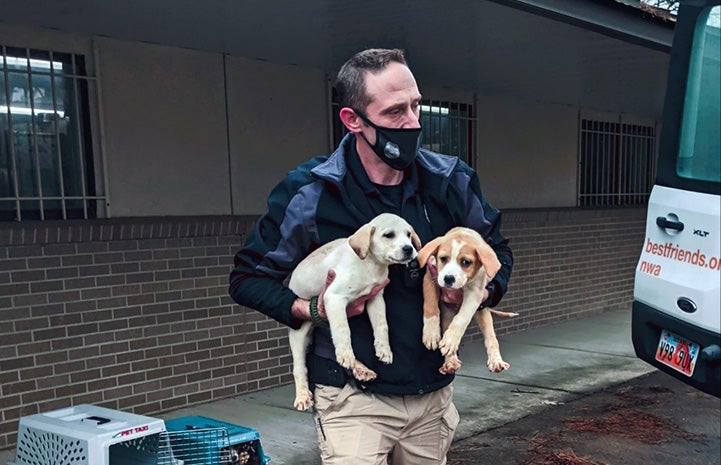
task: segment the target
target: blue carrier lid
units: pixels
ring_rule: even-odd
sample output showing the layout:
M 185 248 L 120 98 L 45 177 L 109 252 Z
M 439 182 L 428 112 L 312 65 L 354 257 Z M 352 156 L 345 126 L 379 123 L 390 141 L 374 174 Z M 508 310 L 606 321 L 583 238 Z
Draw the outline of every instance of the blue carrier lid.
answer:
M 186 416 L 164 421 L 167 431 L 171 432 L 188 431 L 196 429 L 205 429 L 222 428 L 226 430 L 230 446 L 258 440 L 258 452 L 260 459 L 262 465 L 270 463 L 270 457 L 264 454 L 258 431 L 251 428 L 237 425 L 208 417 L 200 416 Z
M 187 416 L 165 421 L 167 431 L 182 431 L 196 429 L 222 428 L 226 429 L 231 444 L 259 439 L 260 435 L 256 430 L 215 419 L 202 416 Z

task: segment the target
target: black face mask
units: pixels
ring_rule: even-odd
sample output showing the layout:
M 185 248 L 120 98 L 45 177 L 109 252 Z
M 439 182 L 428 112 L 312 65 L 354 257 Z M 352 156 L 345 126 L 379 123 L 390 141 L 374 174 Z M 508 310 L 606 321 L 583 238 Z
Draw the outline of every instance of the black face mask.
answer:
M 360 134 L 380 159 L 393 168 L 397 170 L 404 170 L 415 160 L 420 146 L 421 128 L 414 128 L 408 129 L 380 127 L 371 122 L 363 113 L 355 109 L 352 110 L 366 123 L 376 130 L 376 144 L 371 144 L 361 131 Z

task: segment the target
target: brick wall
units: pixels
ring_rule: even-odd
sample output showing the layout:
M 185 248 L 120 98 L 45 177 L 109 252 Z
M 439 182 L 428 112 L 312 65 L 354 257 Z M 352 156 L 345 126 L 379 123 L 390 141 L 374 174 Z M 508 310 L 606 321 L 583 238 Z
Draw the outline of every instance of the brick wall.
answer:
M 641 251 L 645 230 L 645 208 L 623 208 L 625 209 L 593 210 L 563 209 L 549 210 L 508 211 L 503 213 L 503 232 L 511 241 L 515 262 L 508 292 L 499 306 L 499 310 L 519 312 L 520 316 L 510 319 L 496 319 L 495 326 L 498 334 L 513 332 L 613 309 L 631 308 L 635 267 Z M 467 332 L 471 340 L 481 337 L 479 331 Z
M 2 226 L 0 235 L 0 449 L 15 443 L 18 417 L 84 402 L 149 415 L 291 381 L 287 368 L 291 356 L 282 345 L 287 332 L 259 313 L 235 306 L 227 294 L 227 284 L 233 256 L 254 218 L 169 219 L 165 220 L 116 220 L 100 222 Z
M 18 418 L 83 402 L 148 415 L 291 382 L 290 356 L 284 327 L 256 312 L 234 305 L 227 295 L 227 278 L 235 252 L 255 218 L 249 218 L 131 219 L 67 223 L 25 223 L 0 226 L 0 450 L 15 445 Z M 522 313 L 518 318 L 496 322 L 500 334 L 619 307 L 630 307 L 633 272 L 643 239 L 644 211 L 640 209 L 591 210 L 505 211 L 504 230 L 517 256 L 510 291 L 500 307 Z M 480 337 L 475 329 L 467 338 Z

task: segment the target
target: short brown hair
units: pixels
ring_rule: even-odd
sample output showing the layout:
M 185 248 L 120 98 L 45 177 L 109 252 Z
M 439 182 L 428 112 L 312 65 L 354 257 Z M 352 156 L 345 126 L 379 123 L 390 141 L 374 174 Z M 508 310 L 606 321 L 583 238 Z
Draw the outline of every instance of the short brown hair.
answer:
M 408 66 L 402 49 L 381 49 L 375 48 L 367 49 L 357 53 L 346 62 L 340 69 L 336 78 L 335 86 L 341 107 L 349 107 L 364 111 L 370 102 L 370 97 L 366 94 L 365 83 L 365 72 L 376 72 L 382 70 L 391 62 L 395 62 Z

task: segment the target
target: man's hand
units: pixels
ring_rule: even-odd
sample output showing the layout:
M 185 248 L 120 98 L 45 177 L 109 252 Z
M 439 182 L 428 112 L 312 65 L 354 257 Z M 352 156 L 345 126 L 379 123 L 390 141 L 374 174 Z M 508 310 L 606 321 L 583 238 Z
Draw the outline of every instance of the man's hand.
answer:
M 382 291 L 389 282 L 389 277 L 384 281 L 374 286 L 371 290 L 369 294 L 360 297 L 347 305 L 346 310 L 347 317 L 350 318 L 362 314 L 365 310 L 365 303 Z M 336 274 L 334 270 L 330 269 L 327 274 L 326 281 L 322 289 L 318 299 L 318 313 L 321 318 L 327 319 L 327 317 L 323 301 L 323 297 L 328 287 L 333 281 L 335 278 Z
M 374 286 L 371 290 L 369 294 L 360 297 L 347 305 L 346 310 L 347 317 L 350 318 L 362 314 L 365 310 L 365 303 L 382 291 L 389 282 L 388 277 L 386 280 Z M 294 302 L 291 311 L 293 317 L 299 320 L 311 320 L 309 301 L 305 299 L 297 298 Z M 331 268 L 327 274 L 325 283 L 318 297 L 318 304 L 317 306 L 318 314 L 322 319 L 327 319 L 327 315 L 324 306 L 323 297 L 328 287 L 336 277 L 335 271 Z

